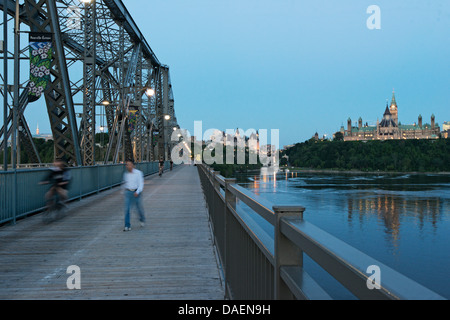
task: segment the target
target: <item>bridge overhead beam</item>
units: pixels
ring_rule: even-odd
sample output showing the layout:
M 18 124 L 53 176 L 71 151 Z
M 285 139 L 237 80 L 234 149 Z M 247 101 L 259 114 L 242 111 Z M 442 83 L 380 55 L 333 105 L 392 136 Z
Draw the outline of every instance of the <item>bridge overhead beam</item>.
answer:
M 161 64 L 154 53 L 142 34 L 131 16 L 125 6 L 121 0 L 103 0 L 106 6 L 110 9 L 111 13 L 115 19 L 122 21 L 125 29 L 130 36 L 133 41 L 137 43 L 141 43 L 143 48 L 143 52 L 144 58 L 149 60 L 155 66 L 160 66 Z
M 168 158 L 168 127 L 172 125 L 163 116 L 169 114 L 172 122 L 176 120 L 171 102 L 172 95 L 168 67 L 161 64 L 121 0 L 96 0 L 85 4 L 77 0 L 23 0 L 19 13 L 20 22 L 28 27 L 31 32 L 52 33 L 53 37 L 54 58 L 51 65 L 51 82 L 44 93 L 48 116 L 55 143 L 55 157 L 65 158 L 70 164 L 78 166 L 95 164 L 96 149 L 95 136 L 99 117 L 105 117 L 110 139 L 105 151 L 104 162 L 116 162 L 130 158 L 138 162 L 146 160 L 156 159 L 153 132 L 158 131 L 157 147 L 161 142 L 163 158 Z M 24 114 L 29 101 L 25 101 L 19 111 L 20 121 L 24 130 L 19 136 L 23 145 L 29 145 L 30 157 L 35 149 Z M 6 7 L 0 0 L 0 8 L 5 9 L 10 16 L 15 16 L 16 0 L 6 0 Z M 130 105 L 138 107 L 137 119 L 134 131 L 129 131 L 130 117 Z M 144 94 L 147 87 L 155 89 L 155 96 L 149 98 Z M 27 45 L 20 51 L 24 59 L 28 50 Z M 27 86 L 20 87 L 22 97 Z M 34 158 L 38 160 L 38 154 L 34 151 Z M 79 18 L 80 24 L 72 23 Z M 28 139 L 30 143 L 24 143 L 23 139 Z M 10 133 L 7 127 L 5 133 Z

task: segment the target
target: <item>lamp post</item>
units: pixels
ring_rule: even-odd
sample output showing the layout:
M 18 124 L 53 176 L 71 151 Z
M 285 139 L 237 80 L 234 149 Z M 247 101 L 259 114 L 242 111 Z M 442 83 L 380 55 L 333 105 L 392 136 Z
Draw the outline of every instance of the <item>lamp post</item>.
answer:
M 105 128 L 102 124 L 99 129 L 100 129 L 101 135 L 101 147 L 103 150 L 104 142 L 104 134 Z
M 20 49 L 20 28 L 19 11 L 20 7 L 19 5 L 19 1 L 16 1 L 15 14 L 14 42 L 14 83 L 13 106 L 13 118 L 12 143 L 12 167 L 14 171 L 17 167 L 17 144 L 18 138 L 17 134 L 18 118 L 19 96 L 20 76 L 20 63 L 19 59 Z M 7 135 L 7 131 L 5 126 L 4 134 L 5 138 Z M 4 7 L 4 12 L 8 8 Z M 6 96 L 7 94 L 5 91 L 4 93 Z
M 156 120 L 156 118 L 153 118 L 150 123 L 150 125 L 148 134 L 147 149 L 147 161 L 148 159 L 152 160 L 154 161 L 154 157 L 153 142 L 153 128 L 155 124 Z M 151 159 L 150 158 L 150 149 L 151 151 Z
M 8 40 L 7 21 L 8 19 L 6 7 L 7 8 L 8 1 L 4 0 L 3 3 L 3 45 L 4 79 L 4 90 L 3 88 L 4 96 L 4 106 L 3 110 L 4 126 L 3 124 L 4 132 L 3 137 L 4 141 L 3 160 L 3 167 L 4 171 L 8 171 L 8 166 L 7 153 L 8 149 L 7 136 L 7 124 L 8 102 L 8 96 L 7 91 L 8 85 L 7 80 L 8 82 L 8 56 L 7 58 L 8 52 Z
M 123 103 L 118 103 L 117 105 L 122 107 L 120 111 L 118 107 L 116 110 L 116 120 L 117 120 L 119 116 L 118 113 L 123 113 L 122 118 L 114 122 L 114 125 L 112 129 L 113 133 L 117 129 L 119 129 L 119 135 L 115 136 L 111 134 L 110 139 L 106 153 L 105 160 L 105 164 L 108 160 L 112 154 L 113 161 L 113 162 L 117 162 L 119 156 L 120 148 L 122 148 L 122 157 L 125 158 L 125 127 L 124 129 L 125 122 L 124 122 L 129 113 L 129 109 L 132 98 L 132 95 L 137 96 L 145 93 L 149 98 L 155 95 L 155 90 L 149 86 L 145 86 L 141 88 L 131 87 L 124 87 L 120 89 L 123 90 L 129 91 L 125 97 L 121 98 Z M 112 104 L 116 105 L 116 103 L 105 99 L 101 102 L 105 107 Z M 112 147 L 115 143 L 116 148 L 113 154 Z

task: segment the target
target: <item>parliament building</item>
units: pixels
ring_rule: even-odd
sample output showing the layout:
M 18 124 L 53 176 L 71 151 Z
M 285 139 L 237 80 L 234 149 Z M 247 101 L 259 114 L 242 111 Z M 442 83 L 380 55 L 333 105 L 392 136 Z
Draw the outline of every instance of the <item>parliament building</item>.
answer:
M 352 121 L 349 117 L 347 124 L 347 130 L 342 126 L 340 131 L 343 135 L 345 141 L 357 141 L 378 140 L 401 139 L 438 139 L 440 134 L 440 129 L 439 125 L 435 123 L 435 116 L 431 114 L 431 124 L 424 123 L 421 115 L 418 116 L 418 122 L 411 125 L 404 125 L 398 122 L 398 106 L 395 97 L 395 92 L 393 92 L 392 100 L 390 106 L 387 104 L 383 117 L 381 121 L 377 120 L 376 126 L 363 125 L 363 121 L 361 117 L 359 118 L 357 126 L 352 126 Z

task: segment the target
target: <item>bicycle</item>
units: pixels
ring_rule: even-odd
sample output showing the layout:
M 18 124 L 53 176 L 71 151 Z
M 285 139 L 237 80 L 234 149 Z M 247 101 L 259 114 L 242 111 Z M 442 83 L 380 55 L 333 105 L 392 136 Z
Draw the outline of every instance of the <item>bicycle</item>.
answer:
M 66 215 L 67 209 L 67 207 L 65 203 L 61 199 L 61 197 L 59 193 L 55 191 L 54 194 L 51 199 L 48 200 L 47 204 L 47 208 L 43 214 L 42 215 L 42 219 L 43 223 L 47 224 L 53 222 L 62 218 Z

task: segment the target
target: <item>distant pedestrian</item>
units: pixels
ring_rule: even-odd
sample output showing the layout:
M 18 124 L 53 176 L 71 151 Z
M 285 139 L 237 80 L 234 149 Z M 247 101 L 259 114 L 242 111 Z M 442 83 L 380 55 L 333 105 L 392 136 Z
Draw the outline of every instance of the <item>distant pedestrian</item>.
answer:
M 160 158 L 159 163 L 159 176 L 161 177 L 164 171 L 164 162 L 163 158 Z
M 172 171 L 173 167 L 173 162 L 174 161 L 170 160 L 170 171 Z
M 125 226 L 124 231 L 131 231 L 130 215 L 130 211 L 133 205 L 134 204 L 138 210 L 141 228 L 145 225 L 145 214 L 142 205 L 141 200 L 141 196 L 144 186 L 144 177 L 141 171 L 136 169 L 133 161 L 129 160 L 126 163 L 126 170 L 123 177 L 123 186 L 125 197 Z

